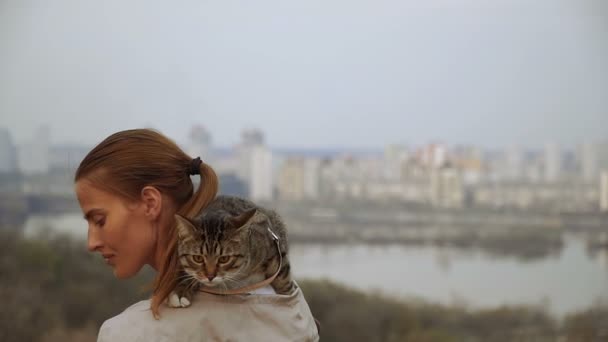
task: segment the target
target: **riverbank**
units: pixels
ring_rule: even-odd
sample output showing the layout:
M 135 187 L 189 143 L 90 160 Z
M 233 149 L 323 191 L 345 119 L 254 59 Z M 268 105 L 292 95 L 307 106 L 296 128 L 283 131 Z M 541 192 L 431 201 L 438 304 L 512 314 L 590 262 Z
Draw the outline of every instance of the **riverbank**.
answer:
M 3 277 L 0 287 L 0 298 L 7 309 L 0 311 L 0 340 L 7 342 L 28 340 L 50 342 L 70 340 L 95 341 L 97 329 L 104 320 L 118 313 L 137 300 L 148 296 L 142 289 L 150 282 L 153 273 L 147 268 L 138 276 L 127 281 L 117 281 L 100 259 L 85 250 L 81 242 L 63 238 L 49 240 L 23 239 L 12 233 L 3 232 L 0 237 L 0 273 Z M 299 283 L 303 290 L 313 313 L 321 322 L 324 341 L 463 341 L 599 341 L 608 338 L 608 307 L 598 305 L 567 316 L 563 319 L 557 319 L 538 306 L 509 306 L 480 310 L 473 310 L 460 306 L 445 306 L 422 301 L 398 300 L 380 293 L 366 293 L 323 280 L 300 279 Z M 104 300 L 91 302 L 91 298 L 104 298 Z

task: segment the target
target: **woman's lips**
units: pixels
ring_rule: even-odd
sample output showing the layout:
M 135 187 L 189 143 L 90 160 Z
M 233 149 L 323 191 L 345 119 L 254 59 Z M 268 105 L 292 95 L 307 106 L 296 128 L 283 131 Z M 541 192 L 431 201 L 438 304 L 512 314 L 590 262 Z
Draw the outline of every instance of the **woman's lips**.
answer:
M 107 264 L 112 264 L 112 259 L 113 261 L 114 255 L 112 254 L 102 254 L 102 255 L 104 259 Z

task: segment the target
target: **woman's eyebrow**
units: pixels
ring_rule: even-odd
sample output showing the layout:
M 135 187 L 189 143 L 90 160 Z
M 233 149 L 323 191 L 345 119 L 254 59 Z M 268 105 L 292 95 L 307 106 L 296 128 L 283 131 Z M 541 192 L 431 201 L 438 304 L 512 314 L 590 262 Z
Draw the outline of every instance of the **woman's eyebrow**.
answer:
M 84 215 L 84 219 L 88 221 L 96 214 L 99 214 L 104 213 L 104 210 L 100 208 L 95 208 L 88 210 Z

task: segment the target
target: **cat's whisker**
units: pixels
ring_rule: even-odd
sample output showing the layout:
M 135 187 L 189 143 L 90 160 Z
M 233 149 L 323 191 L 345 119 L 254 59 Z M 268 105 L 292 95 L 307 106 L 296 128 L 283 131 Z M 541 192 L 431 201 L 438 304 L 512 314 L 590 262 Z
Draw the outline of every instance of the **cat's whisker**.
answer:
M 241 288 L 247 285 L 244 281 L 236 279 L 228 278 L 226 278 L 226 279 L 226 286 L 228 290 L 228 285 L 227 283 L 230 282 L 231 284 L 230 289 L 234 289 Z
M 236 278 L 233 274 L 232 276 L 230 275 L 224 275 L 224 280 L 227 281 L 235 281 L 236 279 Z
M 224 276 L 230 279 L 236 279 L 241 278 L 241 275 L 245 273 L 243 270 L 243 268 L 242 268 L 230 275 Z
M 224 288 L 227 293 L 228 291 L 229 290 L 227 285 L 225 282 L 221 284 Z
M 229 281 L 238 285 L 244 284 L 244 281 L 239 279 L 240 278 L 234 277 L 227 277 L 226 279 Z
M 199 282 L 197 279 L 193 278 L 192 279 L 188 285 L 187 290 L 189 291 L 195 287 Z
M 180 276 L 177 279 L 177 281 L 180 281 L 194 278 L 190 275 L 188 274 Z

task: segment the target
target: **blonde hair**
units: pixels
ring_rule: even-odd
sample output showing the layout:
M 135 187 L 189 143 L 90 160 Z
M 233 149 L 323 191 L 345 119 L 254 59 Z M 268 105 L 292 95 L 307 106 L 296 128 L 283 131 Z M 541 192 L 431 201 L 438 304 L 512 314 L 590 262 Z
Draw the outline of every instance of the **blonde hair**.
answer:
M 190 176 L 192 159 L 170 139 L 158 132 L 148 129 L 132 129 L 118 132 L 109 136 L 89 152 L 79 165 L 75 175 L 75 181 L 85 178 L 98 188 L 131 201 L 139 201 L 141 190 L 146 186 L 154 186 L 164 195 L 168 196 L 177 208 L 177 213 L 185 217 L 193 218 L 215 198 L 218 188 L 218 179 L 213 169 L 204 162 L 200 164 L 200 183 L 195 193 Z M 158 267 L 158 272 L 152 284 L 151 308 L 154 315 L 158 319 L 160 304 L 165 301 L 176 285 L 179 265 L 176 253 L 177 237 L 174 224 L 159 232 L 159 245 L 165 248 L 162 252 L 162 262 Z

